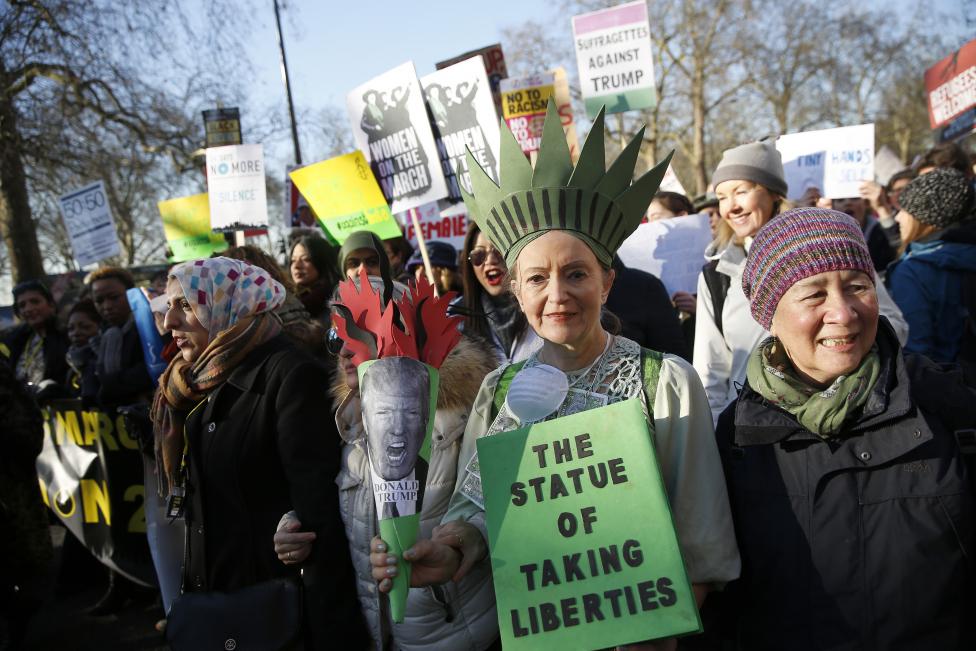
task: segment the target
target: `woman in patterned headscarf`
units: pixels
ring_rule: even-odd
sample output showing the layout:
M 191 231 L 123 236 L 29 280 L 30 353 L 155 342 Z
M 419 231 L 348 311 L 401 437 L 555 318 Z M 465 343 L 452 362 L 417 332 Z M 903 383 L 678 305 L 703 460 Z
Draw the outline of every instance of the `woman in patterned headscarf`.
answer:
M 327 640 L 344 648 L 360 647 L 366 638 L 355 597 L 355 585 L 333 480 L 339 469 L 338 435 L 322 429 L 332 422 L 328 400 L 329 378 L 327 370 L 289 343 L 272 311 L 285 299 L 285 289 L 265 271 L 239 260 L 221 257 L 182 263 L 171 270 L 167 285 L 167 311 L 163 322 L 181 351 L 161 377 L 152 410 L 160 490 L 170 496 L 170 511 L 186 518 L 188 535 L 183 574 L 183 592 L 231 592 L 298 572 L 279 563 L 270 543 L 281 513 L 294 508 L 306 529 L 316 533 L 312 554 L 305 566 L 307 614 L 303 631 L 312 648 L 325 648 Z M 168 634 L 178 620 L 190 636 L 210 623 L 176 615 L 181 606 L 178 598 L 171 609 Z

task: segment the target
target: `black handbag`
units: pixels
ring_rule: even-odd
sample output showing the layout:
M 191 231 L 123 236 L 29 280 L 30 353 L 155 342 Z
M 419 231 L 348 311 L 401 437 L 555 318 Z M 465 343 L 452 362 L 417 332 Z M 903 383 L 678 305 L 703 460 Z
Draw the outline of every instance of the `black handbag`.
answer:
M 256 584 L 231 593 L 212 592 L 184 593 L 174 600 L 167 618 L 166 639 L 174 651 L 251 651 L 283 651 L 301 646 L 303 618 L 302 614 L 303 600 L 301 580 L 293 578 L 280 578 Z

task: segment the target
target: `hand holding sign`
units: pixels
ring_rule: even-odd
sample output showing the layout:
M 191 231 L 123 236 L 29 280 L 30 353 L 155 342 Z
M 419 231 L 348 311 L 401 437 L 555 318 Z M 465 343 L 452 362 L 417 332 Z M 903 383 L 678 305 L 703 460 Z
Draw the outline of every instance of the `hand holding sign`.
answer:
M 450 580 L 458 572 L 462 556 L 457 549 L 449 545 L 428 539 L 418 541 L 402 553 L 403 560 L 409 562 L 407 576 L 410 587 L 420 587 L 445 583 Z M 391 592 L 400 575 L 400 558 L 383 539 L 376 537 L 371 541 L 370 556 L 373 578 L 379 582 L 378 589 L 385 594 Z
M 480 531 L 473 526 L 461 520 L 457 520 L 440 525 L 434 528 L 432 532 L 432 540 L 436 543 L 442 543 L 459 551 L 461 555 L 461 561 L 460 565 L 452 577 L 454 582 L 460 581 L 473 567 L 477 563 L 484 559 L 487 554 L 487 545 Z
M 883 187 L 879 184 L 873 181 L 866 180 L 861 183 L 859 189 L 861 198 L 868 200 L 873 210 L 876 212 L 882 207 L 886 207 L 887 203 Z

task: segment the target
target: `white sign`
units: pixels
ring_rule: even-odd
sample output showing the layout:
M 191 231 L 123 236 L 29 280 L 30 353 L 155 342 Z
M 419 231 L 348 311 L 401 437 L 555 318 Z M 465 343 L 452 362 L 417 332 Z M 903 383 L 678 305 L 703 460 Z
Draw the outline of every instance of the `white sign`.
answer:
M 210 148 L 206 149 L 206 163 L 211 225 L 211 230 L 222 232 L 266 228 L 268 224 L 263 148 L 261 144 L 249 144 Z
M 70 238 L 75 260 L 82 267 L 121 253 L 114 222 L 108 202 L 103 183 L 99 181 L 60 197 L 60 207 L 65 226 Z
M 500 134 L 498 117 L 482 57 L 476 56 L 428 75 L 420 79 L 431 120 L 433 131 L 451 198 L 454 202 L 462 200 L 458 185 L 473 194 L 465 152 L 470 151 L 473 157 L 497 184 Z M 456 177 L 460 166 L 462 175 Z
M 449 243 L 458 251 L 462 250 L 468 223 L 467 212 L 464 203 L 455 204 L 445 209 L 441 210 L 438 202 L 433 202 L 396 215 L 403 227 L 406 238 L 415 249 L 419 246 L 411 217 L 412 212 L 416 214 L 421 231 L 425 241 L 439 240 Z
M 647 4 L 644 0 L 639 0 L 573 17 L 572 22 L 579 74 L 579 81 L 588 115 L 593 118 L 605 104 L 607 114 L 652 107 L 656 104 L 656 98 Z
M 696 293 L 698 276 L 705 262 L 704 252 L 712 238 L 707 214 L 695 214 L 640 224 L 635 232 L 623 242 L 618 254 L 626 266 L 648 272 L 658 277 L 665 285 L 670 295 L 680 291 Z
M 783 135 L 776 140 L 776 147 L 781 153 L 788 189 L 788 198 L 792 200 L 798 199 L 811 187 L 820 189 L 823 197 L 834 199 L 860 196 L 859 187 L 861 182 L 875 179 L 874 160 L 874 123 L 861 125 Z
M 424 97 L 412 62 L 407 62 L 376 77 L 351 91 L 347 96 L 347 108 L 357 146 L 365 156 L 393 213 L 398 213 L 448 196 L 448 188 L 431 128 Z
M 906 166 L 897 155 L 887 145 L 883 145 L 876 153 L 875 158 L 875 180 L 882 185 L 887 185 L 893 175 L 900 171 L 904 170 Z
M 661 191 L 673 192 L 688 196 L 686 191 L 673 169 L 673 167 L 669 164 L 658 190 Z

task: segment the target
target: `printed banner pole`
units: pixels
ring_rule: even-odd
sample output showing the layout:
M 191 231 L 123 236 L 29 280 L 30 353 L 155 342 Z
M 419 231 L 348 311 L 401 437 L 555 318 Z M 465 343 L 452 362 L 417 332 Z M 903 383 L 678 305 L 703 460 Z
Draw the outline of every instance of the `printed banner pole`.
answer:
M 429 282 L 434 288 L 435 294 L 439 296 L 439 290 L 434 280 L 425 240 L 421 230 L 416 210 L 412 208 L 409 212 L 417 237 L 418 244 L 421 254 L 425 270 L 425 274 Z

